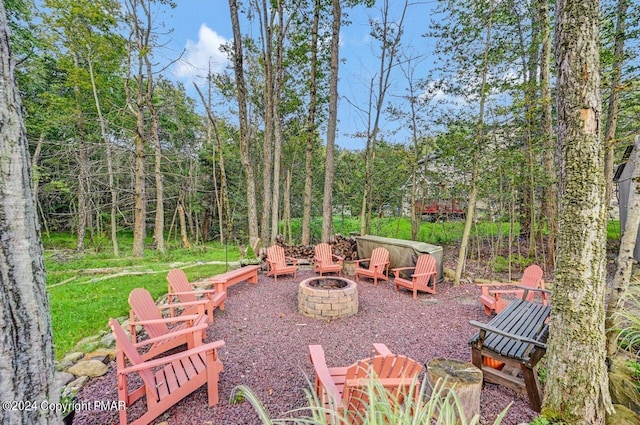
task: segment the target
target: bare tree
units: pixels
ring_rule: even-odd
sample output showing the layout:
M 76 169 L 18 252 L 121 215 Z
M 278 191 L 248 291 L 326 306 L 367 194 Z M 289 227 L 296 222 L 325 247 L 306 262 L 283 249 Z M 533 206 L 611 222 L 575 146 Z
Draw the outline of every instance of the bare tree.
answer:
M 366 144 L 365 173 L 365 185 L 363 193 L 360 220 L 361 234 L 369 233 L 373 192 L 373 165 L 375 161 L 377 137 L 378 139 L 380 121 L 383 111 L 386 94 L 390 84 L 390 78 L 393 68 L 396 64 L 395 59 L 398 53 L 403 31 L 404 20 L 409 3 L 405 1 L 397 22 L 390 21 L 390 3 L 385 0 L 382 7 L 381 22 L 371 21 L 371 35 L 380 42 L 379 68 L 378 73 L 371 79 L 370 102 L 368 116 L 368 127 Z
M 55 404 L 59 399 L 58 389 L 54 383 L 54 368 L 52 334 L 43 260 L 43 250 L 37 220 L 36 203 L 33 195 L 26 135 L 22 113 L 21 99 L 14 78 L 14 64 L 9 44 L 9 36 L 4 2 L 0 2 L 0 120 L 0 222 L 0 326 L 2 330 L 0 341 L 0 399 L 7 402 L 16 401 L 48 401 Z M 40 409 L 17 408 L 13 409 L 3 409 L 2 418 L 3 423 L 19 425 L 46 424 L 60 423 L 59 414 L 55 411 L 47 411 L 45 415 Z

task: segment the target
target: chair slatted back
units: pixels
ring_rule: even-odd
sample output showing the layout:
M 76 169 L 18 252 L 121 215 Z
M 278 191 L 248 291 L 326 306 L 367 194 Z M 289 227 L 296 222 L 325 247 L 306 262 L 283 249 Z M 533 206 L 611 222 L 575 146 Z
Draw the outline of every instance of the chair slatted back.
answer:
M 315 246 L 315 260 L 323 264 L 332 264 L 332 253 L 331 246 L 326 243 L 321 243 Z
M 369 270 L 374 271 L 374 270 L 380 273 L 382 273 L 384 269 L 384 264 L 389 261 L 389 251 L 385 248 L 381 247 L 377 247 L 372 251 L 370 264 L 369 265 Z
M 359 361 L 347 368 L 342 398 L 345 404 L 351 423 L 359 423 L 361 419 L 361 413 L 366 410 L 369 402 L 367 383 L 368 379 L 377 379 L 390 397 L 393 403 L 402 403 L 405 397 L 409 396 L 413 384 L 413 390 L 417 390 L 420 386 L 416 376 L 422 371 L 422 365 L 414 360 L 401 355 L 390 354 L 388 355 L 379 355 Z
M 180 302 L 192 302 L 197 301 L 197 298 L 190 283 L 186 275 L 182 269 L 173 269 L 169 271 L 167 278 L 168 283 L 169 287 L 169 293 L 182 293 L 178 295 Z
M 520 285 L 532 288 L 538 288 L 540 285 L 543 289 L 544 285 L 541 283 L 543 276 L 543 270 L 538 265 L 532 264 L 525 269 L 523 276 L 521 280 Z M 529 292 L 526 299 L 528 301 L 533 301 L 536 294 L 535 292 Z
M 287 266 L 284 250 L 281 245 L 273 245 L 267 249 L 267 258 L 271 261 L 275 263 L 275 269 L 279 269 Z
M 113 332 L 116 343 L 116 347 L 118 362 L 118 368 L 120 369 L 126 367 L 125 358 L 132 365 L 144 364 L 144 361 L 126 334 L 124 330 L 116 319 L 110 318 L 109 324 Z M 156 387 L 154 378 L 152 372 L 148 369 L 143 369 L 138 372 L 144 383 L 148 389 L 153 389 L 154 393 Z
M 436 272 L 436 258 L 428 254 L 424 254 L 419 256 L 417 260 L 415 269 L 413 274 L 425 274 L 432 273 Z M 427 286 L 432 276 L 419 276 L 414 279 L 417 284 Z M 434 280 L 435 283 L 435 277 Z
M 132 309 L 132 313 L 136 317 L 132 317 L 132 321 L 136 318 L 139 320 L 151 320 L 162 319 L 160 312 L 155 303 L 148 290 L 141 288 L 134 288 L 129 295 L 129 303 Z M 166 335 L 169 331 L 168 327 L 163 323 L 156 324 L 145 324 L 144 327 L 150 338 Z

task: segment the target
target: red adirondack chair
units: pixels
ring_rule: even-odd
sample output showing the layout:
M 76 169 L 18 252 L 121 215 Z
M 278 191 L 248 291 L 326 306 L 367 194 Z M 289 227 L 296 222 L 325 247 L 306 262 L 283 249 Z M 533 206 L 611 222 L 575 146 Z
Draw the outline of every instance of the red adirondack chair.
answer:
M 146 396 L 146 411 L 130 425 L 147 425 L 168 409 L 202 386 L 207 384 L 208 403 L 211 408 L 219 402 L 218 386 L 219 374 L 224 370 L 217 351 L 225 345 L 224 341 L 217 341 L 169 356 L 153 360 L 144 360 L 136 350 L 139 346 L 157 342 L 154 338 L 135 344 L 131 342 L 117 320 L 111 318 L 109 322 L 116 341 L 116 355 L 118 400 L 125 402 L 126 408 L 118 409 L 120 425 L 128 425 L 127 410 L 135 401 Z M 129 375 L 138 375 L 142 382 L 137 379 L 129 380 Z M 201 329 L 206 329 L 206 325 L 200 325 Z M 129 386 L 135 386 L 133 390 L 129 390 Z
M 320 274 L 321 277 L 323 273 L 333 273 L 337 272 L 340 277 L 341 274 L 344 258 L 333 254 L 331 246 L 326 243 L 321 243 L 316 245 L 314 251 L 314 271 Z
M 500 283 L 496 282 L 485 284 L 480 284 L 482 294 L 478 299 L 484 306 L 486 316 L 491 314 L 491 312 L 500 313 L 507 306 L 510 301 L 509 299 L 505 300 L 501 295 L 510 294 L 515 298 L 522 298 L 524 291 L 520 289 L 513 289 L 516 286 L 521 286 L 544 289 L 543 271 L 539 266 L 534 264 L 527 267 L 524 271 L 522 279 L 519 283 Z M 545 292 L 540 292 L 543 304 L 547 305 L 549 295 Z M 529 291 L 526 300 L 533 301 L 537 291 Z M 502 289 L 506 286 L 512 289 Z
M 183 303 L 177 303 L 157 306 L 148 291 L 142 288 L 136 288 L 129 294 L 129 303 L 131 307 L 130 316 L 130 329 L 133 342 L 137 341 L 136 326 L 142 325 L 149 337 L 154 340 L 147 352 L 142 355 L 143 360 L 150 359 L 169 350 L 187 343 L 189 349 L 200 345 L 205 336 L 206 329 L 197 325 L 208 325 L 208 319 L 204 311 L 205 306 L 207 302 Z M 199 314 L 182 315 L 175 317 L 162 318 L 161 311 L 165 309 L 174 309 L 185 304 L 189 307 L 199 304 L 200 308 Z M 168 324 L 176 325 L 169 328 Z
M 389 257 L 389 253 L 387 249 L 382 247 L 378 247 L 372 250 L 371 258 L 357 260 L 353 262 L 356 264 L 355 273 L 356 282 L 359 282 L 359 277 L 364 276 L 374 280 L 374 285 L 377 285 L 378 279 L 386 281 L 388 280 L 389 265 L 390 265 Z M 358 265 L 364 262 L 368 262 L 368 268 L 363 268 Z
M 436 293 L 436 282 L 437 278 L 436 259 L 432 256 L 428 254 L 423 254 L 418 257 L 415 267 L 410 267 L 396 268 L 392 269 L 395 275 L 394 280 L 396 292 L 400 286 L 406 288 L 413 292 L 413 298 L 417 300 L 417 291 L 422 291 L 434 294 Z M 400 277 L 400 273 L 408 270 L 414 270 L 409 276 L 411 280 Z
M 421 364 L 404 356 L 392 354 L 384 344 L 374 344 L 377 354 L 373 357 L 361 360 L 347 367 L 327 367 L 324 351 L 320 345 L 309 345 L 310 356 L 315 372 L 315 390 L 319 399 L 327 409 L 337 408 L 342 417 L 346 416 L 350 424 L 358 424 L 361 420 L 361 414 L 364 410 L 368 401 L 368 393 L 367 384 L 369 380 L 376 379 L 389 393 L 393 397 L 393 401 L 401 403 L 406 397 L 414 398 L 420 387 L 420 383 L 417 378 L 422 369 Z
M 294 280 L 296 275 L 298 259 L 290 257 L 286 257 L 282 246 L 274 245 L 267 249 L 267 257 L 266 261 L 267 265 L 267 276 L 273 276 L 277 283 L 277 276 L 284 274 L 293 274 Z
M 167 275 L 168 287 L 168 300 L 170 304 L 176 301 L 176 297 L 181 303 L 193 303 L 200 300 L 206 300 L 206 311 L 210 323 L 214 318 L 214 310 L 223 303 L 227 296 L 226 291 L 217 292 L 213 289 L 207 290 L 197 290 L 193 288 L 183 270 L 179 269 L 171 269 Z M 199 305 L 192 305 L 184 308 L 182 314 L 198 314 Z

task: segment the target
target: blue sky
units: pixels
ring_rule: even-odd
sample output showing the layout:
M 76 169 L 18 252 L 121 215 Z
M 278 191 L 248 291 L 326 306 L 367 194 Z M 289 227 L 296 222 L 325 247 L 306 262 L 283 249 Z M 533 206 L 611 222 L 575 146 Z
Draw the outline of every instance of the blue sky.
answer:
M 177 53 L 185 49 L 183 60 L 170 69 L 173 77 L 184 83 L 190 95 L 196 98 L 191 81 L 202 82 L 201 78 L 210 62 L 214 72 L 223 70 L 226 66 L 226 56 L 219 51 L 219 46 L 232 38 L 228 2 L 221 0 L 188 0 L 179 2 L 177 8 L 168 11 L 160 18 L 166 26 L 173 29 L 168 47 Z M 379 17 L 382 9 L 377 5 L 372 8 L 360 7 L 342 10 L 349 14 L 350 25 L 341 27 L 341 57 L 344 61 L 340 66 L 339 93 L 341 97 L 339 104 L 339 121 L 336 141 L 338 145 L 350 149 L 363 149 L 364 139 L 351 137 L 356 131 L 366 131 L 366 118 L 356 105 L 366 109 L 369 96 L 369 84 L 379 67 L 377 47 L 370 36 L 369 19 Z M 403 37 L 403 45 L 412 47 L 416 53 L 425 55 L 420 76 L 425 76 L 428 69 L 433 66 L 435 58 L 431 54 L 434 48 L 434 41 L 421 36 L 428 31 L 431 18 L 431 9 L 435 1 L 416 3 L 410 7 L 405 20 L 405 33 Z M 386 132 L 386 139 L 393 142 L 408 142 L 409 135 L 405 127 L 396 122 L 389 122 L 385 119 L 381 124 L 382 131 Z M 390 91 L 387 95 L 387 101 L 404 93 L 405 79 L 397 68 L 392 74 Z M 399 16 L 404 0 L 390 0 L 393 19 Z M 242 33 L 250 32 L 248 24 L 243 21 Z

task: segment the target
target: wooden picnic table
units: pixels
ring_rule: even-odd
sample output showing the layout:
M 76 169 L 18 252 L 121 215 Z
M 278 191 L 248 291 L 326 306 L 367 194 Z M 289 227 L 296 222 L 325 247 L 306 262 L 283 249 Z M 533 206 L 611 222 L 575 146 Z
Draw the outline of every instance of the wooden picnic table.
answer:
M 472 348 L 472 363 L 483 370 L 484 381 L 509 387 L 520 393 L 528 395 L 532 409 L 540 412 L 542 397 L 536 369 L 536 365 L 546 352 L 546 340 L 548 336 L 548 320 L 551 310 L 550 306 L 524 300 L 514 300 L 505 309 L 486 324 L 471 320 L 470 324 L 480 329 L 469 341 Z M 503 370 L 504 365 L 510 366 L 513 373 Z M 522 371 L 522 377 L 514 376 L 517 371 Z

